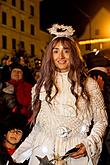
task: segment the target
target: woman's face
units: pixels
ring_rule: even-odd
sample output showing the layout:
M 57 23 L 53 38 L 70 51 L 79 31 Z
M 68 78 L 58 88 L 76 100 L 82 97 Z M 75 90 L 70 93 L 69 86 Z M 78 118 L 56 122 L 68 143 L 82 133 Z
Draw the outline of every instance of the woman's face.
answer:
M 54 63 L 58 71 L 63 72 L 67 72 L 69 70 L 70 66 L 70 59 L 71 51 L 69 47 L 67 46 L 64 47 L 61 42 L 60 40 L 53 49 L 53 57 Z
M 22 70 L 18 68 L 14 68 L 11 73 L 11 79 L 12 79 L 17 81 L 22 79 L 23 77 L 23 71 Z

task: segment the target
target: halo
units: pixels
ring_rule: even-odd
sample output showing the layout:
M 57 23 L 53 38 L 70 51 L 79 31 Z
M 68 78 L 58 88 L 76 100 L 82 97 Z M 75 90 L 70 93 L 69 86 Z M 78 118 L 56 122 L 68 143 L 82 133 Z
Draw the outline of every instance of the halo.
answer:
M 49 33 L 55 35 L 57 37 L 70 37 L 74 34 L 75 30 L 73 30 L 72 26 L 66 26 L 57 24 L 53 24 L 51 28 L 48 29 Z

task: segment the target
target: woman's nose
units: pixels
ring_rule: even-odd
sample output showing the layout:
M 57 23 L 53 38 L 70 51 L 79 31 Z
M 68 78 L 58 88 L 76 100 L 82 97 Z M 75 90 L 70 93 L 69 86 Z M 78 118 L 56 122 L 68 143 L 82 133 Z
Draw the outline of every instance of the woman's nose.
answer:
M 63 51 L 61 51 L 59 56 L 61 57 L 59 58 L 64 58 L 64 54 Z

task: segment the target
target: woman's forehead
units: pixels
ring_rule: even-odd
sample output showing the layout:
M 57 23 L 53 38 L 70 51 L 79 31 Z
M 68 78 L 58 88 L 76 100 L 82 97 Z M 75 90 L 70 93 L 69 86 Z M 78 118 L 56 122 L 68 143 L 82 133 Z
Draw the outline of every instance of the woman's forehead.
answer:
M 68 41 L 64 40 L 60 40 L 56 42 L 54 46 L 55 47 L 59 46 L 60 47 L 70 47 L 70 43 L 69 45 Z

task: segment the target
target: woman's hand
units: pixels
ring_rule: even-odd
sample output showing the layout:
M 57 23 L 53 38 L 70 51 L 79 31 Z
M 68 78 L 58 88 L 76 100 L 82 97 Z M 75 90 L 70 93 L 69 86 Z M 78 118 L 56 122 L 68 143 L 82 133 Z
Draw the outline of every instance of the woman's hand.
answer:
M 70 157 L 74 158 L 77 159 L 75 158 L 80 158 L 86 156 L 87 154 L 86 148 L 85 148 L 84 144 L 80 143 L 82 144 L 75 145 L 77 146 L 75 147 L 80 149 L 78 151 L 71 154 Z

